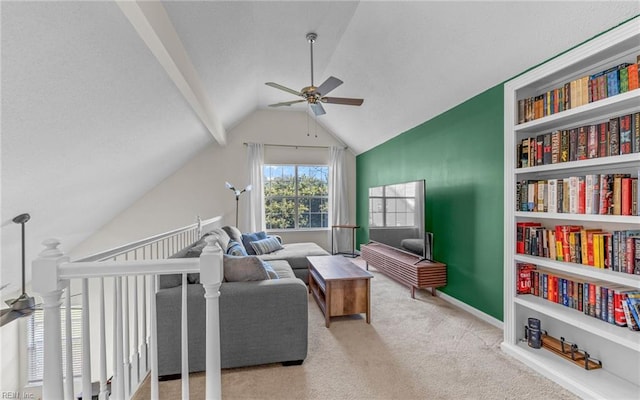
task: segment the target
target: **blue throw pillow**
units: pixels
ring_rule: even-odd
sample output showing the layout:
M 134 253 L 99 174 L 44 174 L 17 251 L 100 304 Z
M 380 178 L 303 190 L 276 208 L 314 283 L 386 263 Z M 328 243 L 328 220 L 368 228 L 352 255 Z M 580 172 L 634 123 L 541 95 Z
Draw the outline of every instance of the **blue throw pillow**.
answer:
M 230 241 L 227 247 L 226 255 L 239 256 L 246 256 L 248 255 L 244 246 L 241 244 L 235 241 Z
M 268 254 L 283 248 L 279 241 L 276 237 L 268 237 L 268 238 L 256 241 L 252 241 L 250 244 L 253 249 L 257 255 Z
M 246 251 L 250 255 L 256 255 L 256 253 L 252 247 L 250 243 L 256 241 L 261 240 L 267 238 L 267 234 L 263 231 L 258 232 L 242 234 L 241 239 Z

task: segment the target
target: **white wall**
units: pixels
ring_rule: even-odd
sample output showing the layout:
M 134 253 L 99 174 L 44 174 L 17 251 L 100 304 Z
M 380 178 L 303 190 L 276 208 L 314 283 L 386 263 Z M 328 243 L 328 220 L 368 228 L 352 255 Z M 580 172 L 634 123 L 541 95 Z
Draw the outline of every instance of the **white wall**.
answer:
M 72 259 L 195 222 L 196 215 L 207 218 L 223 214 L 225 224 L 233 225 L 235 221 L 235 196 L 224 185 L 226 180 L 241 188 L 249 184 L 245 142 L 275 144 L 320 146 L 341 145 L 334 136 L 315 123 L 314 118 L 309 116 L 305 112 L 287 111 L 257 110 L 228 132 L 228 143 L 224 148 L 214 143 L 207 147 L 180 169 L 133 204 L 101 229 L 70 252 Z M 283 163 L 326 164 L 328 160 L 328 149 L 291 148 L 266 146 L 265 151 L 265 163 Z M 329 232 L 325 231 L 280 233 L 285 242 L 313 241 L 330 251 Z M 355 221 L 355 156 L 347 150 L 349 199 L 352 221 Z M 243 221 L 247 221 L 245 203 L 249 196 L 243 195 L 240 200 L 240 229 L 246 228 Z

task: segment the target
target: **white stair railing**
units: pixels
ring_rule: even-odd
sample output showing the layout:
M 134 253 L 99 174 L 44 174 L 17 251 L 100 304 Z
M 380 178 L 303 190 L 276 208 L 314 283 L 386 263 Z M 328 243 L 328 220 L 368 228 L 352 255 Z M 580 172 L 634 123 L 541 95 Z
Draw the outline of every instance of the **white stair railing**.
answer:
M 200 258 L 165 259 L 170 255 L 198 240 L 203 230 L 219 225 L 221 218 L 217 217 L 203 222 L 198 219 L 198 223 L 72 262 L 59 249 L 60 242 L 52 238 L 44 242 L 45 248 L 33 263 L 33 289 L 43 298 L 44 318 L 44 358 L 43 399 L 75 399 L 71 367 L 71 333 L 67 334 L 67 367 L 64 380 L 62 371 L 61 296 L 66 291 L 68 298 L 72 280 L 79 280 L 82 288 L 82 389 L 83 399 L 92 399 L 91 369 L 91 335 L 100 342 L 97 354 L 99 369 L 99 399 L 130 399 L 144 379 L 150 372 L 151 399 L 159 399 L 156 309 L 156 288 L 159 275 L 183 274 L 182 320 L 182 399 L 189 399 L 188 370 L 188 325 L 186 303 L 186 274 L 200 272 L 200 281 L 205 290 L 206 312 L 206 399 L 217 399 L 221 398 L 219 339 L 219 289 L 222 278 L 222 252 L 214 236 L 210 236 Z M 109 329 L 105 311 L 105 280 L 113 281 L 112 351 L 113 356 L 110 392 L 108 386 L 106 329 Z M 98 323 L 91 324 L 89 298 L 98 295 Z M 97 295 L 89 292 L 90 280 L 98 283 Z M 142 277 L 142 294 L 140 297 L 138 281 Z M 66 310 L 70 309 L 68 300 Z M 137 303 L 142 297 L 142 304 Z

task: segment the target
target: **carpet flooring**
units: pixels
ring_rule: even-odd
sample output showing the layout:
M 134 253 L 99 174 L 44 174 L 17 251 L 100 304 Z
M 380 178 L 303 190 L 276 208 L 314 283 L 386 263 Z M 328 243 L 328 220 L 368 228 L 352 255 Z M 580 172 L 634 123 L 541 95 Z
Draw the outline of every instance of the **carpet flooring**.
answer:
M 308 355 L 302 366 L 284 367 L 278 364 L 222 370 L 222 394 L 224 399 L 525 399 L 577 399 L 574 395 L 503 353 L 499 346 L 502 340 L 502 331 L 437 297 L 432 297 L 428 291 L 417 290 L 415 299 L 411 299 L 409 289 L 370 268 L 374 276 L 371 283 L 371 325 L 366 323 L 363 315 L 333 318 L 330 327 L 326 329 L 322 314 L 313 298 L 309 296 L 309 340 Z M 161 399 L 180 399 L 181 380 L 160 382 Z M 190 399 L 204 399 L 204 372 L 190 375 Z M 149 382 L 147 377 L 133 399 L 140 400 L 149 398 Z M 363 261 L 356 258 L 356 263 L 362 267 Z

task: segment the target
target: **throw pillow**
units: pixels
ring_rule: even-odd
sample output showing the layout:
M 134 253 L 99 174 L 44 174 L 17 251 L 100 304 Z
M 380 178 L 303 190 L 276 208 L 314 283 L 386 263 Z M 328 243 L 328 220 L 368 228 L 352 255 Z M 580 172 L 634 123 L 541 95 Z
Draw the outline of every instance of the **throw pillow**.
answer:
M 224 279 L 228 282 L 239 282 L 254 281 L 269 280 L 270 278 L 261 260 L 254 256 L 238 257 L 234 256 L 224 255 L 223 261 Z
M 279 279 L 279 276 L 270 263 L 267 262 L 263 260 L 261 260 L 264 267 L 270 278 L 271 279 Z
M 226 252 L 230 239 L 230 238 L 226 232 L 221 228 L 214 228 L 210 233 L 217 235 L 217 241 L 223 252 Z
M 233 226 L 225 226 L 221 228 L 226 232 L 230 239 L 239 243 L 242 243 L 242 235 L 241 231 L 237 228 Z
M 273 237 L 268 237 L 265 239 L 251 242 L 251 245 L 257 255 L 268 254 L 283 248 L 277 238 Z
M 234 256 L 246 256 L 248 255 L 243 245 L 235 241 L 230 241 L 227 248 L 226 254 Z
M 250 242 L 252 242 L 268 238 L 265 232 L 261 231 L 261 232 L 248 233 L 242 234 L 241 239 L 242 237 L 242 243 L 245 247 L 246 251 L 249 255 L 256 255 L 256 253 L 252 247 Z

